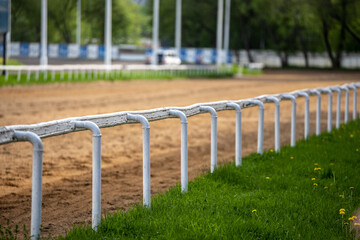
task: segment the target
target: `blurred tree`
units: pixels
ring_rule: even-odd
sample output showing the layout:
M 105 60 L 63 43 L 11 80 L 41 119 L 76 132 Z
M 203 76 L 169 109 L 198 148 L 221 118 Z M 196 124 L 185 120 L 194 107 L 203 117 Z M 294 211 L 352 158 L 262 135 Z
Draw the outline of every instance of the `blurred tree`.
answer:
M 137 43 L 140 39 L 141 35 L 146 28 L 148 19 L 140 6 L 130 0 L 112 0 L 112 38 L 114 44 L 125 43 Z M 76 6 L 77 0 L 48 0 L 48 41 L 51 43 L 68 43 L 75 42 L 76 34 Z M 12 2 L 12 41 L 35 42 L 40 42 L 41 20 L 41 0 L 17 0 Z M 104 39 L 104 28 L 105 0 L 82 0 L 82 29 L 83 43 L 87 44 L 92 42 L 99 43 L 103 43 Z

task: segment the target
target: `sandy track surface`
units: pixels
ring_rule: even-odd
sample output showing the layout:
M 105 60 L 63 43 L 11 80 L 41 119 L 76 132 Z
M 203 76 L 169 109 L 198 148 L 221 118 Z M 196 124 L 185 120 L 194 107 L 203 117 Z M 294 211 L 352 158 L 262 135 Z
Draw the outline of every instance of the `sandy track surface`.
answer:
M 6 87 L 0 88 L 0 125 L 29 124 L 71 117 L 134 110 L 142 110 L 170 106 L 185 106 L 202 102 L 243 99 L 265 94 L 272 94 L 306 88 L 312 88 L 353 82 L 360 80 L 360 73 L 273 71 L 257 77 L 244 77 L 240 79 L 153 81 L 105 82 Z M 91 133 L 86 131 L 44 139 L 42 227 L 44 236 L 64 234 L 73 224 L 91 223 Z M 132 203 L 141 201 L 142 193 L 142 131 L 140 123 L 102 129 L 102 212 L 113 212 L 117 209 L 127 209 Z M 8 218 L 14 224 L 26 225 L 29 230 L 30 219 L 32 152 L 30 143 L 14 143 L 0 146 L 0 224 L 5 225 Z M 149 123 L 151 127 L 151 194 L 162 192 L 180 182 L 180 119 L 169 119 Z M 203 114 L 188 118 L 189 150 L 189 179 L 193 179 L 201 173 L 208 171 L 210 164 L 210 114 Z M 233 162 L 235 137 L 235 111 L 224 111 L 218 113 L 218 163 Z M 258 108 L 243 109 L 243 156 L 256 151 Z M 265 120 L 264 149 L 271 149 L 274 144 L 274 104 L 266 104 Z M 288 144 L 290 140 L 290 102 L 281 102 L 281 144 Z M 299 100 L 297 111 L 297 139 L 302 138 L 304 130 L 303 126 L 304 100 Z M 311 134 L 315 133 L 315 98 L 311 98 Z M 326 111 L 327 95 L 322 102 L 322 130 L 326 128 Z

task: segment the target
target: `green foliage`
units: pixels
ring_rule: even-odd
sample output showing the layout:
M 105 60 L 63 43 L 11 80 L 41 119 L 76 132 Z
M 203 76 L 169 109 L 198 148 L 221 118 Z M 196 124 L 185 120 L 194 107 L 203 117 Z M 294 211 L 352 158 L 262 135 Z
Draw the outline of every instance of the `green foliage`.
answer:
M 284 146 L 278 154 L 272 150 L 261 155 L 253 154 L 243 159 L 243 166 L 237 167 L 233 164 L 219 167 L 213 174 L 202 175 L 189 184 L 189 193 L 181 193 L 180 185 L 170 189 L 164 194 L 156 195 L 152 200 L 152 205 L 149 210 L 138 204 L 126 212 L 120 211 L 111 215 L 106 213 L 96 233 L 88 226 L 76 227 L 65 236 L 58 239 L 354 239 L 354 233 L 360 234 L 360 230 L 354 223 L 359 223 L 360 217 L 352 218 L 360 206 L 360 178 L 358 171 L 360 164 L 360 120 L 342 126 L 333 132 L 311 137 L 306 141 L 299 141 L 295 147 Z
M 141 34 L 145 31 L 148 18 L 137 4 L 130 0 L 112 0 L 112 38 L 114 44 L 127 43 L 137 43 L 140 39 Z M 76 39 L 76 15 L 77 1 L 73 0 L 52 0 L 48 2 L 48 41 L 51 43 L 74 43 Z M 41 29 L 40 23 L 41 1 L 35 0 L 18 0 L 12 2 L 12 41 L 29 42 L 39 42 Z M 104 32 L 105 0 L 82 0 L 82 44 L 96 43 L 101 44 L 104 42 Z

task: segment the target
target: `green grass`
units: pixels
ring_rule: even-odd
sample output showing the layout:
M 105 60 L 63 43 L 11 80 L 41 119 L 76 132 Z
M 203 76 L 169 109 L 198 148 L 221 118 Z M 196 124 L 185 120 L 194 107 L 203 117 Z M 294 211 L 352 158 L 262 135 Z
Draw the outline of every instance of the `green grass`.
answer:
M 254 154 L 244 158 L 242 167 L 235 167 L 232 163 L 218 168 L 213 174 L 205 174 L 190 182 L 188 193 L 181 193 L 180 185 L 170 189 L 164 194 L 153 196 L 151 209 L 144 208 L 141 204 L 137 204 L 131 209 L 126 212 L 120 211 L 112 215 L 106 214 L 96 233 L 88 226 L 75 227 L 65 236 L 58 239 L 218 239 L 354 239 L 354 231 L 350 231 L 350 226 L 354 223 L 348 221 L 360 204 L 360 177 L 359 173 L 360 165 L 360 120 L 343 126 L 330 134 L 325 133 L 318 137 L 314 136 L 307 141 L 299 141 L 294 149 L 288 146 L 283 147 L 280 153 L 276 153 L 271 150 L 262 155 Z M 338 214 L 341 208 L 345 208 L 345 215 Z
M 139 80 L 168 80 L 184 78 L 217 78 L 232 77 L 235 73 L 232 71 L 228 71 L 224 68 L 217 72 L 216 71 L 212 72 L 197 70 L 179 70 L 173 71 L 169 70 L 161 71 L 151 71 L 143 72 L 145 71 L 118 72 L 120 71 L 113 72 L 108 75 L 104 73 L 100 73 L 96 74 L 92 73 L 77 74 L 73 73 L 69 74 L 67 72 L 62 75 L 59 73 L 54 73 L 48 72 L 47 74 L 41 73 L 37 76 L 34 72 L 28 76 L 24 71 L 19 77 L 17 74 L 9 74 L 7 80 L 4 75 L 0 75 L 0 86 L 13 85 L 44 84 L 64 82 L 88 82 L 100 80 L 116 81 Z
M 6 65 L 23 65 L 21 62 L 15 59 L 7 59 L 6 61 Z M 0 63 L 2 66 L 3 62 L 3 58 L 0 57 Z

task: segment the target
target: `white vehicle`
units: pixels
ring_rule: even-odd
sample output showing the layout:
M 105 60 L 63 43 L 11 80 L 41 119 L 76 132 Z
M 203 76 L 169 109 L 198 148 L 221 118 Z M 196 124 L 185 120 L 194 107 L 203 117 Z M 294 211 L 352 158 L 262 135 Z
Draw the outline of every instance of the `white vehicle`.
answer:
M 179 65 L 181 64 L 181 60 L 178 55 L 174 50 L 164 50 L 158 52 L 157 57 L 158 64 L 171 65 Z M 151 58 L 150 56 L 147 60 L 147 63 L 151 64 Z

